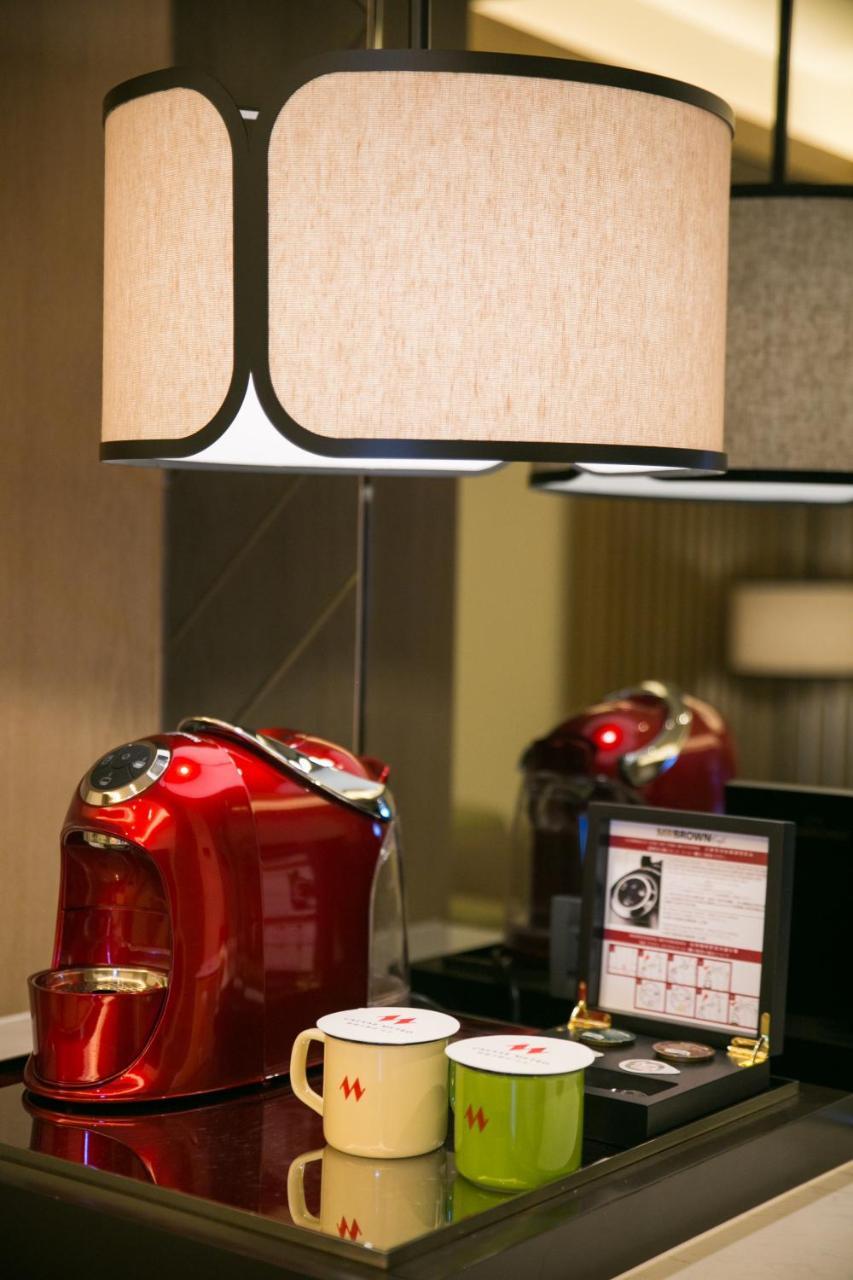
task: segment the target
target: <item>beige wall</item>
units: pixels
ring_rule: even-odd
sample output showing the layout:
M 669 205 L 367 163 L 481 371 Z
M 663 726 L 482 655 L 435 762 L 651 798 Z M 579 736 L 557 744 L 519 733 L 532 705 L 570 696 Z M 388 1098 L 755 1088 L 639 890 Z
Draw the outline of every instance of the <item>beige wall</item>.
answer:
M 453 754 L 453 852 L 452 885 L 456 898 L 501 897 L 506 870 L 508 838 L 519 786 L 518 761 L 524 746 L 556 724 L 567 711 L 567 680 L 571 662 L 568 641 L 569 574 L 568 504 L 527 490 L 527 467 L 515 463 L 492 474 L 458 481 Z
M 100 98 L 113 83 L 169 61 L 168 5 L 161 0 L 0 0 L 0 243 L 3 247 L 0 353 L 0 618 L 0 1016 L 26 1008 L 26 975 L 49 964 L 58 882 L 58 832 L 73 789 L 92 760 L 108 746 L 159 724 L 161 476 L 99 466 L 102 149 Z

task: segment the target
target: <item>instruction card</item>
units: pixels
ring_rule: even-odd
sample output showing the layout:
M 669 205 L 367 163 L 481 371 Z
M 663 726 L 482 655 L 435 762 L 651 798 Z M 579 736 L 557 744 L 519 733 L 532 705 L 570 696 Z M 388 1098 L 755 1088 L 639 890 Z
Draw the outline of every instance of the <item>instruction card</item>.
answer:
M 614 819 L 609 825 L 599 1004 L 608 1011 L 743 1034 L 757 1033 L 769 846 L 767 837 Z

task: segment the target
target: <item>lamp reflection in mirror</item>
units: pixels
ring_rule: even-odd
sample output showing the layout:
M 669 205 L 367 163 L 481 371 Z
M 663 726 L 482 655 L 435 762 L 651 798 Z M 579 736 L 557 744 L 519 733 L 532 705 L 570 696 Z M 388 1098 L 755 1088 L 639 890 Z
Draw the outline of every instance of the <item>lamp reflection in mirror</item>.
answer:
M 728 645 L 729 666 L 736 674 L 754 676 L 831 678 L 853 678 L 853 583 L 842 580 L 806 580 L 802 581 L 747 581 L 735 585 L 730 595 Z
M 470 471 L 514 460 L 715 473 L 725 465 L 722 438 L 728 180 L 732 130 L 731 111 L 714 95 L 661 77 L 566 60 L 424 51 L 367 51 L 325 55 L 284 74 L 278 106 L 249 118 L 210 77 L 174 69 L 120 85 L 106 100 L 105 310 L 102 458 L 121 462 L 307 470 Z

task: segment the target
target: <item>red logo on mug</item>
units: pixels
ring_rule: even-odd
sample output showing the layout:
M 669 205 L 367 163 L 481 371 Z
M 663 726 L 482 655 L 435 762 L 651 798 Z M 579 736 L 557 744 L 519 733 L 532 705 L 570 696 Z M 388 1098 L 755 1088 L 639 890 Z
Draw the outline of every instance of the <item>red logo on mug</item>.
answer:
M 345 1076 L 339 1087 L 344 1091 L 345 1097 L 348 1101 L 351 1093 L 354 1093 L 356 1102 L 360 1101 L 361 1097 L 366 1093 L 366 1088 L 361 1086 L 357 1077 L 351 1085 L 347 1076 Z
M 361 1233 L 361 1229 L 356 1219 L 353 1219 L 351 1224 L 348 1224 L 346 1219 L 343 1215 L 337 1227 L 339 1237 L 343 1238 L 348 1235 L 351 1240 L 355 1241 Z
M 526 1051 L 530 1054 L 539 1054 L 545 1051 L 545 1047 L 529 1047 L 527 1042 L 520 1043 L 510 1046 L 510 1051 Z
M 477 1112 L 474 1113 L 470 1104 L 464 1114 L 470 1130 L 474 1128 L 475 1122 L 478 1126 L 481 1133 L 490 1121 L 484 1115 L 482 1108 L 478 1107 Z
M 397 1015 L 386 1015 L 379 1019 L 380 1022 L 395 1022 L 399 1025 L 411 1023 L 415 1021 L 415 1017 L 404 1017 Z

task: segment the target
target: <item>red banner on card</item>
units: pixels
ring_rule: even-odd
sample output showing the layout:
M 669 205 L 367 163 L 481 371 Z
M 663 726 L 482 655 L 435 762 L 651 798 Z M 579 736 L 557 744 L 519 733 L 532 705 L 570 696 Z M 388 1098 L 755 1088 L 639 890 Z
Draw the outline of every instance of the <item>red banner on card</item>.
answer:
M 651 936 L 647 933 L 605 928 L 602 933 L 606 943 L 619 943 L 643 948 L 648 951 L 663 951 L 674 954 L 682 954 L 737 960 L 755 964 L 761 964 L 762 953 L 757 951 L 655 936 Z
M 766 866 L 768 861 L 767 852 L 707 845 L 698 843 L 694 845 L 656 839 L 619 836 L 611 835 L 609 843 L 611 849 L 625 849 L 641 853 L 677 855 L 701 859 L 717 860 L 733 862 L 750 863 L 756 866 Z

